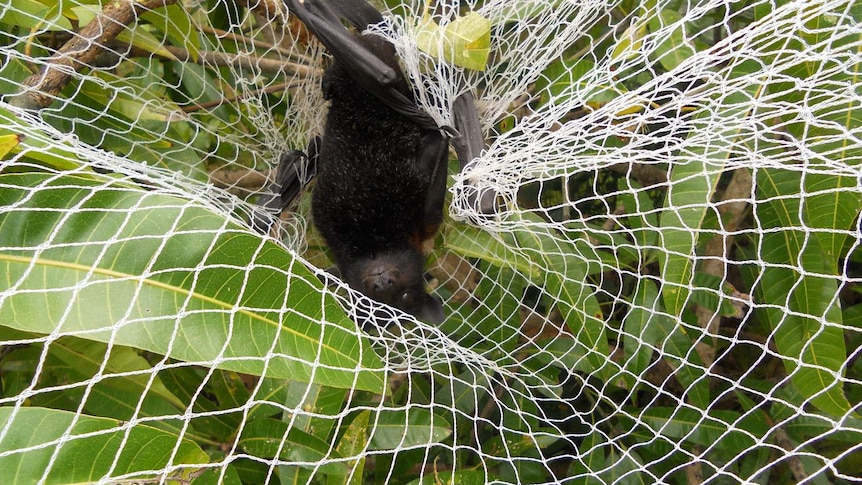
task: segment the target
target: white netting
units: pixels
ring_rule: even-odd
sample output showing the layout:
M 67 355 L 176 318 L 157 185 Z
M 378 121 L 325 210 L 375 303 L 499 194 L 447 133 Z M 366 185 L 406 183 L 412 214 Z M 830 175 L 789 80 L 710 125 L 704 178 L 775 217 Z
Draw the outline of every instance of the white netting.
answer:
M 353 294 L 324 271 L 332 264 L 308 217 L 309 191 L 283 217 L 278 240 L 255 233 L 250 218 L 269 218 L 256 204 L 284 151 L 304 148 L 326 119 L 319 83 L 326 64 L 324 52 L 278 0 L 64 2 L 9 0 L 0 9 L 3 61 L 0 70 L 0 307 L 0 483 L 400 483 L 842 483 L 862 481 L 862 330 L 862 254 L 859 223 L 862 150 L 862 3 L 852 1 L 706 1 L 602 2 L 540 1 L 384 2 L 386 23 L 372 29 L 395 44 L 421 105 L 440 123 L 452 124 L 452 101 L 465 88 L 475 92 L 488 147 L 463 174 L 451 169 L 449 214 L 428 260 L 429 286 L 445 301 L 446 321 L 435 327 Z M 466 70 L 416 48 L 423 14 L 444 26 L 471 11 L 491 21 L 490 58 L 485 71 Z M 499 194 L 497 211 L 478 213 L 469 194 L 487 189 Z

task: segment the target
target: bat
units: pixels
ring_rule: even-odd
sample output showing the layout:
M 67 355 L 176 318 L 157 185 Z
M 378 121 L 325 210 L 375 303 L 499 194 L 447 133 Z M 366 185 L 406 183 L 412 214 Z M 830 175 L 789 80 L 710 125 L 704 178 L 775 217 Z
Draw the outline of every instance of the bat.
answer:
M 433 323 L 442 322 L 444 315 L 441 301 L 425 291 L 423 246 L 425 241 L 434 237 L 442 221 L 446 185 L 449 137 L 456 134 L 456 152 L 473 158 L 484 145 L 472 96 L 456 103 L 456 118 L 470 122 L 465 133 L 437 125 L 433 118 L 417 106 L 410 88 L 398 64 L 394 46 L 378 36 L 360 35 L 367 27 L 383 20 L 381 13 L 363 0 L 286 0 L 288 7 L 330 51 L 334 61 L 325 73 L 322 84 L 323 96 L 331 102 L 324 130 L 317 152 L 317 180 L 312 196 L 312 215 L 314 223 L 328 245 L 341 277 L 349 286 L 374 299 Z M 349 33 L 342 20 L 354 26 L 359 33 Z

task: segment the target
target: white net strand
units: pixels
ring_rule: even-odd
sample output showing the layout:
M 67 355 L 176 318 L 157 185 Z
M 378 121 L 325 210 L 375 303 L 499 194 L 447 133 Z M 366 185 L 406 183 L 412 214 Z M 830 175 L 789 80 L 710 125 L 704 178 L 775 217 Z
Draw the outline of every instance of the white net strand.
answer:
M 327 271 L 333 264 L 309 217 L 312 182 L 279 218 L 254 204 L 268 190 L 283 152 L 306 149 L 327 118 L 319 83 L 330 57 L 279 1 L 13 2 L 0 9 L 0 363 L 0 483 L 33 483 L 858 483 L 862 474 L 862 308 L 860 84 L 862 9 L 858 1 L 645 2 L 490 1 L 376 2 L 387 21 L 368 30 L 394 43 L 419 105 L 441 124 L 453 124 L 452 102 L 467 89 L 474 93 L 487 148 L 460 174 L 451 159 L 446 219 L 427 260 L 428 288 L 443 301 L 447 319 L 436 327 L 354 292 Z M 445 29 L 472 12 L 489 21 L 488 41 L 489 59 L 483 70 L 461 68 L 448 38 L 428 47 L 421 40 L 430 19 Z M 479 212 L 474 195 L 488 191 L 498 196 L 493 213 Z M 252 220 L 279 221 L 270 235 L 257 234 Z

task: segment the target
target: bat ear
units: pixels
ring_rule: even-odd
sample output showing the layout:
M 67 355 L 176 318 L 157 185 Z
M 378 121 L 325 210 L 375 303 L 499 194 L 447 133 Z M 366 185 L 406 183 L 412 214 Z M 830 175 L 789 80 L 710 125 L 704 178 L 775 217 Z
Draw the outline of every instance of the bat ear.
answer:
M 423 297 L 420 302 L 417 314 L 420 318 L 430 323 L 438 324 L 443 322 L 445 318 L 442 302 L 437 298 L 431 295 L 425 294 L 423 292 Z

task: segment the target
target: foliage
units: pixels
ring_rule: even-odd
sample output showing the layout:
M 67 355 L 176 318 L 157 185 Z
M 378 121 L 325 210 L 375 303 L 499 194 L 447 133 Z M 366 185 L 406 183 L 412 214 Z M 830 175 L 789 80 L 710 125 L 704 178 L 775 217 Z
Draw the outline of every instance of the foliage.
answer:
M 765 484 L 796 481 L 775 449 L 796 449 L 799 468 L 819 482 L 834 478 L 814 456 L 840 456 L 859 445 L 859 432 L 830 432 L 839 418 L 849 429 L 862 429 L 858 412 L 862 366 L 857 358 L 862 312 L 858 282 L 862 259 L 855 233 L 862 202 L 855 176 L 824 175 L 796 158 L 779 167 L 756 169 L 736 165 L 736 144 L 748 143 L 743 136 L 725 137 L 707 153 L 690 153 L 679 148 L 709 117 L 746 118 L 756 101 L 769 95 L 789 104 L 801 102 L 787 78 L 804 83 L 817 67 L 799 63 L 784 78 L 716 101 L 712 109 L 663 110 L 668 92 L 614 110 L 620 125 L 652 110 L 658 114 L 631 133 L 662 133 L 673 122 L 689 127 L 669 134 L 678 162 L 658 166 L 667 183 L 650 186 L 607 168 L 525 184 L 516 197 L 521 211 L 505 232 L 491 233 L 448 220 L 431 262 L 455 261 L 463 268 L 438 286 L 450 316 L 438 331 L 487 360 L 484 367 L 451 359 L 414 372 L 398 372 L 342 310 L 343 303 L 292 252 L 184 195 L 142 185 L 133 177 L 94 170 L 67 139 L 50 142 L 4 109 L 4 126 L 21 126 L 0 134 L 1 189 L 0 245 L 0 358 L 0 475 L 5 483 L 86 483 L 101 480 L 189 480 L 199 483 L 429 483 L 542 482 L 587 475 L 594 481 L 687 483 L 693 454 L 705 479 L 751 475 Z M 263 168 L 268 155 L 254 140 L 277 132 L 304 133 L 288 87 L 260 95 L 261 104 L 224 102 L 240 97 L 236 85 L 261 82 L 234 65 L 194 63 L 208 52 L 237 52 L 239 45 L 200 24 L 229 27 L 242 17 L 263 38 L 265 19 L 235 12 L 213 0 L 200 9 L 174 5 L 146 12 L 120 41 L 129 49 L 117 63 L 70 82 L 61 109 L 43 111 L 42 120 L 81 142 L 205 182 L 217 169 Z M 607 35 L 609 25 L 591 27 L 592 48 L 621 66 L 616 83 L 582 94 L 584 113 L 617 102 L 652 76 L 673 70 L 689 57 L 713 47 L 705 39 L 688 36 L 716 19 L 683 20 L 680 11 L 648 2 L 621 2 L 618 14 L 640 13 L 622 35 Z M 3 42 L 45 55 L 98 5 L 50 8 L 34 0 L 12 0 L 16 8 L 0 16 Z M 833 124 L 813 128 L 775 116 L 774 125 L 813 141 L 808 148 L 848 162 L 859 156 L 833 135 L 859 129 L 858 108 L 844 105 L 822 115 Z M 535 107 L 565 102 L 597 63 L 564 51 L 533 86 Z M 21 59 L 9 59 L 0 70 L 1 92 L 13 94 L 32 71 Z M 647 34 L 666 31 L 648 66 L 630 63 Z M 723 210 L 738 179 L 750 178 L 748 207 Z M 836 473 L 860 476 L 862 462 L 848 453 Z M 859 66 L 826 80 L 834 86 L 853 85 Z M 49 18 L 58 29 L 21 42 L 40 22 Z M 724 72 L 728 78 L 753 73 L 758 67 L 742 62 Z M 733 17 L 732 31 L 742 30 L 762 11 Z M 727 273 L 714 274 L 707 261 L 725 257 Z M 768 64 L 795 51 L 789 47 L 759 61 Z M 515 128 L 509 118 L 495 127 L 501 136 Z M 629 143 L 609 135 L 605 147 Z M 704 312 L 717 321 L 712 328 L 703 323 Z

